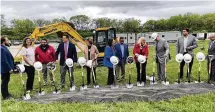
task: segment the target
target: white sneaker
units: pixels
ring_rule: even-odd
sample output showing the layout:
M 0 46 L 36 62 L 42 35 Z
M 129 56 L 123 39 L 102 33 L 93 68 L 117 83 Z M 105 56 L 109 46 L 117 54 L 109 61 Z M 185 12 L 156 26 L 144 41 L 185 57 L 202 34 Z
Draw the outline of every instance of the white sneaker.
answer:
M 169 81 L 164 82 L 166 81 L 162 81 L 162 83 L 161 81 L 162 85 L 169 85 Z
M 71 86 L 73 87 L 70 87 L 70 91 L 74 91 L 76 87 L 75 86 Z
M 31 98 L 30 94 L 26 94 L 25 98 L 26 96 L 26 100 L 31 99 Z

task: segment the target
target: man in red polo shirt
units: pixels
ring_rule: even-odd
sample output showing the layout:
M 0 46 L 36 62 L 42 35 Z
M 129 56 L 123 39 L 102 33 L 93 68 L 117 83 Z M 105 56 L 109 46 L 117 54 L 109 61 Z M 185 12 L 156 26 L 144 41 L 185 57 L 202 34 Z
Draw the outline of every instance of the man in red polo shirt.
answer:
M 41 62 L 43 65 L 42 73 L 43 73 L 44 85 L 45 87 L 48 83 L 47 82 L 47 76 L 48 72 L 47 65 L 49 62 L 55 62 L 55 52 L 54 48 L 50 45 L 48 45 L 47 39 L 42 39 L 41 42 L 40 46 L 38 46 L 35 50 L 35 60 Z M 50 71 L 49 73 L 50 78 L 51 82 L 51 85 L 55 84 L 53 82 L 53 77 Z

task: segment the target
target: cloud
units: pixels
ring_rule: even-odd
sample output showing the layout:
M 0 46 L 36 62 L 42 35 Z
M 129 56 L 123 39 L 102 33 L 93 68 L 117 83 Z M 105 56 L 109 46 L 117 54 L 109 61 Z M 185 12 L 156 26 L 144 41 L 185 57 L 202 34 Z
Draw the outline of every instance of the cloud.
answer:
M 188 12 L 201 14 L 210 13 L 214 13 L 215 9 L 215 2 L 211 1 L 206 2 L 204 1 L 166 1 L 162 2 L 158 1 L 111 1 L 113 2 L 107 1 L 79 1 L 81 2 L 73 1 L 24 1 L 20 2 L 14 1 L 1 1 L 1 14 L 4 14 L 8 24 L 12 19 L 24 19 L 22 18 L 37 19 L 41 18 L 51 20 L 55 18 L 59 18 L 64 17 L 69 20 L 71 16 L 82 14 L 86 15 L 92 18 L 107 17 L 111 18 L 122 19 L 134 17 L 141 20 L 143 24 L 147 20 L 153 19 L 168 18 L 173 15 L 184 14 Z

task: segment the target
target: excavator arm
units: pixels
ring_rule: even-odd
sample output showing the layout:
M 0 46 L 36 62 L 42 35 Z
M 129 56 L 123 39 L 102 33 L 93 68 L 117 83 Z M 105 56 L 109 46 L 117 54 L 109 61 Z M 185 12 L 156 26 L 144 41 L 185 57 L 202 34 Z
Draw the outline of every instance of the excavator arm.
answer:
M 47 25 L 43 27 L 36 27 L 33 32 L 29 37 L 34 39 L 33 46 L 35 42 L 41 37 L 55 33 L 57 33 L 60 38 L 64 32 L 65 33 L 68 34 L 71 38 L 70 37 L 70 41 L 74 44 L 83 52 L 84 52 L 84 48 L 80 46 L 77 42 L 78 41 L 82 43 L 84 45 L 86 45 L 85 41 L 84 41 L 82 36 L 75 30 L 73 24 L 69 22 L 59 22 L 61 23 L 50 24 L 52 25 Z M 108 39 L 113 38 L 114 40 L 118 40 L 116 38 L 116 32 L 115 28 L 110 28 L 106 27 L 104 28 L 97 28 L 95 33 L 94 34 L 94 41 L 99 51 L 100 52 L 98 57 L 101 62 L 102 62 L 104 56 L 104 52 L 106 44 Z M 20 49 L 16 55 L 15 58 L 18 55 L 22 48 L 20 48 Z
M 34 41 L 38 40 L 41 37 L 55 33 L 60 32 L 66 33 L 70 35 L 71 39 L 70 37 L 70 41 L 74 44 L 83 52 L 84 50 L 75 40 L 79 41 L 80 42 L 84 45 L 86 45 L 85 41 L 84 41 L 82 36 L 71 26 L 71 23 L 65 22 L 60 22 L 62 23 L 58 23 L 49 25 L 39 28 L 37 28 L 39 27 L 35 28 L 34 32 L 30 35 L 30 38 L 34 38 L 35 39 Z

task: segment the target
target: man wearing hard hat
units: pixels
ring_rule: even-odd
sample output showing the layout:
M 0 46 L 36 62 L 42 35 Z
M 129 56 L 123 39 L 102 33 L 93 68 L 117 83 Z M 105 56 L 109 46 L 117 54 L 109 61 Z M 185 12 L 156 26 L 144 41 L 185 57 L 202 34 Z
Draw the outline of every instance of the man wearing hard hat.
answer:
M 211 58 L 211 67 L 209 68 L 211 68 L 210 72 L 211 70 L 210 74 L 211 72 L 210 76 L 210 80 L 215 81 L 215 33 L 211 34 L 209 38 L 210 40 L 208 50 L 208 65 L 210 61 L 209 58 Z M 210 56 L 212 57 L 209 57 Z
M 197 43 L 195 37 L 191 35 L 189 35 L 189 29 L 185 28 L 183 31 L 183 36 L 178 38 L 177 42 L 176 43 L 176 54 L 180 54 L 179 53 L 183 54 L 183 55 L 188 53 L 189 54 L 192 56 L 192 59 L 190 63 L 189 64 L 189 70 L 191 75 L 191 73 L 193 62 L 193 58 L 194 56 L 193 51 L 196 47 L 197 49 Z M 185 61 L 182 61 L 180 65 L 180 77 L 182 80 L 183 76 L 183 70 L 185 63 Z M 188 76 L 188 71 L 187 73 L 187 78 Z
M 158 80 L 163 82 L 161 83 L 164 84 L 165 76 L 165 61 L 167 62 L 168 59 L 169 61 L 169 46 L 166 40 L 160 37 L 159 37 L 158 33 L 153 33 L 151 36 L 152 40 L 155 41 L 155 48 L 156 56 L 157 68 Z

